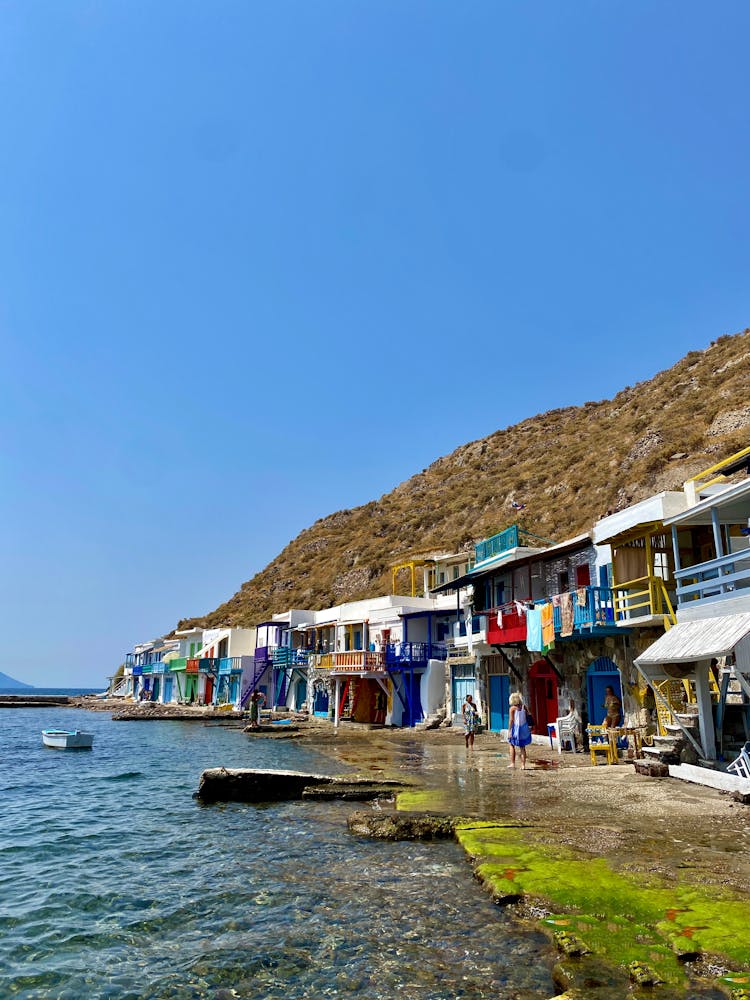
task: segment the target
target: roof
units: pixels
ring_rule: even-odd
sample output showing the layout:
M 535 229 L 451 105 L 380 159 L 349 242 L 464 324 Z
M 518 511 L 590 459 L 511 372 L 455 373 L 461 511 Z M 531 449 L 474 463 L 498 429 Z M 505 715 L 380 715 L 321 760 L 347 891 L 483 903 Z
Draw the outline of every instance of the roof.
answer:
M 636 527 L 650 525 L 656 522 L 661 522 L 682 512 L 687 504 L 687 499 L 683 491 L 664 491 L 600 519 L 594 526 L 593 539 L 595 544 L 610 543 L 620 536 L 628 534 Z
M 568 552 L 573 551 L 592 543 L 591 533 L 584 533 L 575 537 L 545 548 L 518 547 L 509 551 L 510 558 L 506 558 L 501 561 L 498 556 L 493 565 L 488 565 L 489 560 L 473 569 L 466 574 L 432 589 L 431 593 L 438 594 L 454 591 L 474 583 L 509 567 L 516 567 L 538 561 L 544 561 L 548 558 L 554 558 Z
M 745 480 L 740 483 L 729 486 L 719 492 L 714 493 L 687 510 L 665 521 L 665 525 L 679 524 L 694 525 L 711 525 L 711 509 L 720 509 L 723 521 L 745 522 L 750 515 L 750 480 Z
M 750 633 L 750 612 L 736 615 L 728 615 L 679 623 L 670 629 L 639 656 L 634 660 L 637 666 L 656 664 L 689 662 L 723 656 L 731 652 L 740 640 Z

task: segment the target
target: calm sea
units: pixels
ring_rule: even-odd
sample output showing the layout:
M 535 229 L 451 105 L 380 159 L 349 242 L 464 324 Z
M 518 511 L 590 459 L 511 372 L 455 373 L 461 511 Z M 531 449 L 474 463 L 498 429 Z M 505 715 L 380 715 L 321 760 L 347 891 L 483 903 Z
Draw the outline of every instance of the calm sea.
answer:
M 0 710 L 0 998 L 133 998 L 315 998 L 353 996 L 372 998 L 547 998 L 555 993 L 547 967 L 548 948 L 541 935 L 523 932 L 476 886 L 462 851 L 454 844 L 373 843 L 350 837 L 344 825 L 352 804 L 291 803 L 262 807 L 235 804 L 202 808 L 191 797 L 202 769 L 211 766 L 267 766 L 332 772 L 331 763 L 291 741 L 251 740 L 236 728 L 177 722 L 112 722 L 109 715 L 69 709 Z M 42 747 L 42 728 L 81 728 L 96 735 L 91 752 L 59 752 Z

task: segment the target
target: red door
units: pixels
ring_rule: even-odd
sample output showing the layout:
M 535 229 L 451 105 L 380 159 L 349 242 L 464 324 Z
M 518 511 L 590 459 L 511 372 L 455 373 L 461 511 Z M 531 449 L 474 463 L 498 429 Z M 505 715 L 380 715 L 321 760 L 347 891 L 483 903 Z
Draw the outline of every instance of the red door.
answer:
M 534 719 L 533 733 L 547 736 L 547 724 L 554 724 L 559 714 L 557 681 L 557 677 L 550 664 L 543 659 L 534 663 L 529 669 L 530 691 L 530 701 L 529 708 Z

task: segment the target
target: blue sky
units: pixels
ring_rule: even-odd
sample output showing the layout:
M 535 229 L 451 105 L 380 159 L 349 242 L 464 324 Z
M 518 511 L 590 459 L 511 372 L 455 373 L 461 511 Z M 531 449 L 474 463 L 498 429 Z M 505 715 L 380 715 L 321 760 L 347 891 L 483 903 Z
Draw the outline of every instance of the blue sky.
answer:
M 100 686 L 134 642 L 168 630 L 181 617 L 212 610 L 317 517 L 379 496 L 454 447 L 548 408 L 604 398 L 750 322 L 747 252 L 750 156 L 745 64 L 750 8 L 741 2 L 456 2 L 389 0 L 173 0 L 6 0 L 0 6 L 0 434 L 0 602 L 4 639 L 0 670 L 31 683 Z

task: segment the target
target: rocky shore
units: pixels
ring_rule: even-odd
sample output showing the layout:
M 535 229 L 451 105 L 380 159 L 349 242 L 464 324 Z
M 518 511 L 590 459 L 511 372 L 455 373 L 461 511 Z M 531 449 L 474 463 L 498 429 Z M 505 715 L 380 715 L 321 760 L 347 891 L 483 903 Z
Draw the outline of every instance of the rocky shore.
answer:
M 559 754 L 547 745 L 532 745 L 527 770 L 510 769 L 507 744 L 495 734 L 480 733 L 473 751 L 466 751 L 461 730 L 444 729 L 417 731 L 342 724 L 336 731 L 327 720 L 296 721 L 281 727 L 265 717 L 263 729 L 237 733 L 240 739 L 264 738 L 281 730 L 331 759 L 331 772 L 348 772 L 351 794 L 322 781 L 304 794 L 360 799 L 365 786 L 381 792 L 373 806 L 360 807 L 348 821 L 352 835 L 392 839 L 454 838 L 464 847 L 474 875 L 499 904 L 510 905 L 517 917 L 545 930 L 560 956 L 553 975 L 565 1000 L 655 995 L 664 1000 L 704 997 L 750 998 L 750 945 L 745 945 L 744 916 L 750 903 L 750 810 L 722 792 L 668 778 L 652 778 L 636 773 L 631 763 L 593 766 L 587 754 Z M 244 718 L 211 709 L 179 709 L 179 718 L 246 727 Z M 170 718 L 156 706 L 136 705 L 127 710 L 131 718 Z M 95 708 L 111 712 L 112 708 L 98 701 Z

